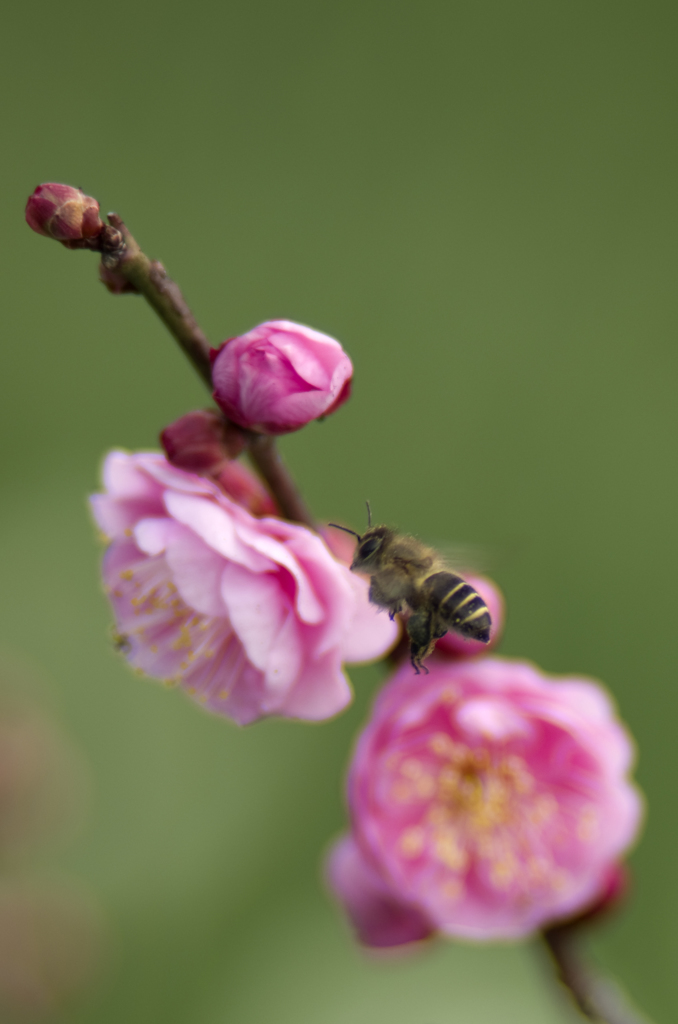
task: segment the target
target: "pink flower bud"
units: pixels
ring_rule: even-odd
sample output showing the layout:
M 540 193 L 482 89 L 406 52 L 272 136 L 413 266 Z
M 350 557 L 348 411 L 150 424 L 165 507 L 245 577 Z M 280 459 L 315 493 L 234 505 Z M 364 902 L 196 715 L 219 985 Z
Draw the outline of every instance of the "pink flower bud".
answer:
M 63 184 L 50 183 L 39 185 L 29 198 L 26 208 L 26 220 L 30 227 L 38 233 L 61 242 L 68 247 L 76 247 L 84 240 L 97 236 L 104 226 L 99 216 L 99 203 L 93 198 L 85 195 L 81 190 Z
M 255 516 L 276 515 L 278 511 L 275 503 L 258 479 L 243 465 L 235 460 L 244 447 L 244 438 L 241 430 L 233 424 L 226 422 L 222 416 L 212 410 L 197 410 L 182 417 L 164 430 L 160 438 L 170 463 L 178 468 L 203 476 L 211 477 L 227 495 Z
M 98 525 L 111 541 L 104 557 L 103 576 L 113 608 L 122 651 L 135 668 L 182 687 L 206 708 L 245 724 L 268 714 L 319 721 L 340 712 L 351 700 L 351 691 L 341 663 L 369 661 L 384 655 L 397 639 L 398 627 L 368 602 L 368 585 L 335 559 L 319 536 L 303 526 L 272 517 L 256 518 L 209 479 L 175 468 L 160 454 L 113 452 L 103 467 L 107 493 L 94 496 L 92 503 Z
M 245 440 L 240 429 L 226 423 L 221 415 L 211 410 L 196 410 L 183 416 L 165 429 L 159 437 L 171 464 L 181 469 L 202 475 L 217 475 L 228 460 L 236 458 L 244 448 Z
M 416 910 L 431 928 L 448 935 L 481 941 L 522 938 L 545 926 L 574 917 L 611 898 L 618 862 L 638 834 L 642 808 L 641 796 L 628 778 L 634 749 L 604 690 L 589 680 L 548 678 L 531 664 L 493 657 L 453 660 L 433 654 L 427 676 L 416 676 L 406 663 L 380 693 L 370 721 L 358 741 L 348 782 L 355 862 L 350 871 L 333 861 L 329 876 L 364 942 L 379 944 L 378 907 L 387 898 L 392 921 L 398 919 L 393 904 L 400 904 L 404 916 Z
M 322 333 L 289 321 L 281 320 L 263 323 L 246 334 L 228 341 L 218 350 L 213 351 L 212 375 L 214 386 L 214 398 L 229 419 L 245 428 L 264 433 L 279 434 L 297 430 L 312 420 L 325 416 L 343 404 L 349 397 L 352 373 L 351 361 L 336 340 Z

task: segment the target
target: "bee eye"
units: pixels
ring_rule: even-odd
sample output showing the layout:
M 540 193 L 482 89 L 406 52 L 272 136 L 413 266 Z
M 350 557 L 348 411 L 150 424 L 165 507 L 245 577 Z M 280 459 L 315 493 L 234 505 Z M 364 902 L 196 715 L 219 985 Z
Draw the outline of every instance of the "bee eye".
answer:
M 364 559 L 370 557 L 379 547 L 381 543 L 381 538 L 374 538 L 374 537 L 365 541 L 360 547 L 360 552 L 359 550 L 360 557 Z

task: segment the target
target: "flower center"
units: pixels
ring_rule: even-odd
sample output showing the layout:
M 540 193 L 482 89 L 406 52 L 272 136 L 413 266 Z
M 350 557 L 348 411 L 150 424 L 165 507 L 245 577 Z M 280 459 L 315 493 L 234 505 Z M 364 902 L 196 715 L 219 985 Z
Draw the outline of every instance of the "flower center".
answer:
M 519 800 L 534 789 L 534 780 L 520 759 L 508 756 L 494 765 L 485 750 L 474 751 L 461 745 L 453 744 L 450 760 L 440 768 L 437 777 L 437 799 L 434 807 L 448 813 L 472 833 L 486 832 L 498 826 L 508 824 L 519 815 Z
M 563 872 L 553 863 L 545 831 L 559 808 L 554 795 L 540 789 L 523 759 L 515 755 L 470 747 L 454 741 L 446 734 L 437 733 L 429 740 L 427 752 L 420 757 L 406 757 L 399 761 L 391 794 L 398 803 L 419 804 L 417 824 L 410 823 L 400 834 L 399 851 L 407 860 L 415 860 L 427 853 L 453 876 L 447 883 L 448 896 L 458 898 L 464 889 L 459 873 L 466 873 L 474 865 L 493 888 L 504 890 L 516 885 L 525 893 L 536 885 L 558 888 L 563 884 Z

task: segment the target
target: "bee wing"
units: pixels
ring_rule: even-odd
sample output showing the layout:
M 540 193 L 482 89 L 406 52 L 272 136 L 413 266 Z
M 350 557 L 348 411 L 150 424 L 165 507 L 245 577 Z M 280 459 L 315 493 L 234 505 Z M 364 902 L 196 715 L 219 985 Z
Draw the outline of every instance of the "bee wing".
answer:
M 467 574 L 483 575 L 515 560 L 516 556 L 523 555 L 529 544 L 519 539 L 512 539 L 497 544 L 485 545 L 468 543 L 462 544 L 457 544 L 446 541 L 441 541 L 431 544 L 437 551 L 444 566 L 455 571 L 463 576 Z
M 476 574 L 486 572 L 494 562 L 487 548 L 478 545 L 468 544 L 457 544 L 447 541 L 439 541 L 431 544 L 438 554 L 445 567 L 462 575 L 467 574 Z

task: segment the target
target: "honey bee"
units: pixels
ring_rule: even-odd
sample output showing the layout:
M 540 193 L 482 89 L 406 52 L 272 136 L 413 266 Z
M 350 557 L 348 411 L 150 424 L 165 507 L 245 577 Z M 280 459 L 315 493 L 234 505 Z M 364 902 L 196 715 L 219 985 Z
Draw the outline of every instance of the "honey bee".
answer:
M 379 607 L 388 610 L 391 620 L 398 613 L 409 612 L 406 625 L 410 641 L 410 658 L 416 674 L 428 671 L 422 663 L 433 651 L 436 641 L 451 629 L 466 637 L 486 643 L 490 640 L 491 618 L 486 604 L 477 592 L 460 576 L 448 569 L 438 552 L 412 537 L 398 532 L 386 526 L 372 526 L 368 503 L 369 526 L 363 535 L 336 524 L 329 524 L 357 536 L 358 543 L 351 566 L 352 571 L 370 575 L 369 601 Z

